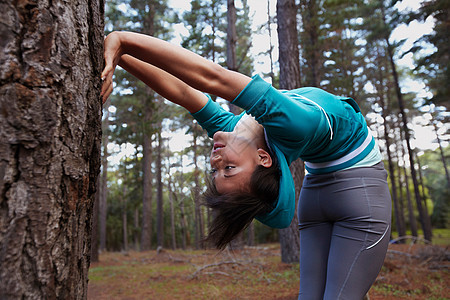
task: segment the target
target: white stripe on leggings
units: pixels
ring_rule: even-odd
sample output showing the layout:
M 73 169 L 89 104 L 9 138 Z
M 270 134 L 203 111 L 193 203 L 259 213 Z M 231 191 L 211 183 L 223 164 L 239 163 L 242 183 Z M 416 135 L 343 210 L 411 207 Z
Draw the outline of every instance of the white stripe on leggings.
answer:
M 366 250 L 367 250 L 377 245 L 384 237 L 388 231 L 389 227 L 389 223 L 385 231 L 381 237 L 372 245 L 366 248 Z

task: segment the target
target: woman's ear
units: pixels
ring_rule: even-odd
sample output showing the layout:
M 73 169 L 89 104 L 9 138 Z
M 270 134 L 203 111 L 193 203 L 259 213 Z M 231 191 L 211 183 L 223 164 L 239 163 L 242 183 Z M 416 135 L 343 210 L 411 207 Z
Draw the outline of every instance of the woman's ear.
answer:
M 259 158 L 260 165 L 264 166 L 264 167 L 268 168 L 272 166 L 272 159 L 269 153 L 266 151 L 260 148 L 257 151 Z

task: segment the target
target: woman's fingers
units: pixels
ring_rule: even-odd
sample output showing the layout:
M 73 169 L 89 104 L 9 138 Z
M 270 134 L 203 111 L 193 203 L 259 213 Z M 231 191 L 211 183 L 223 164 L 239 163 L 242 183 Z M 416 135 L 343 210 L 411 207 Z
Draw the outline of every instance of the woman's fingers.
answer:
M 103 103 L 105 103 L 111 93 L 113 89 L 113 87 L 112 74 L 109 74 L 104 77 L 102 77 L 102 82 L 103 80 L 101 94 Z
M 112 79 L 115 68 L 117 64 L 114 62 L 120 60 L 120 57 L 115 57 L 117 53 L 119 53 L 117 49 L 120 44 L 115 34 L 111 34 L 105 38 L 104 45 L 104 51 L 105 67 L 101 74 L 102 84 L 102 88 L 101 93 L 103 104 L 107 100 L 113 89 L 113 83 Z

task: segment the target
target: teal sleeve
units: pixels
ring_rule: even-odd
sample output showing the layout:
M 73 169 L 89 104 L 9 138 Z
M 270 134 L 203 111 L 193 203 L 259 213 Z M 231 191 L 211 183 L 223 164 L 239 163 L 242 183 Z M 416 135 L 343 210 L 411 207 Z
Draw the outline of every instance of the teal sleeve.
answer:
M 203 129 L 207 131 L 209 137 L 213 136 L 215 132 L 219 131 L 223 131 L 228 132 L 232 131 L 244 113 L 237 116 L 230 112 L 224 109 L 217 103 L 212 100 L 208 94 L 208 101 L 206 105 L 199 111 L 191 114 L 199 123 Z

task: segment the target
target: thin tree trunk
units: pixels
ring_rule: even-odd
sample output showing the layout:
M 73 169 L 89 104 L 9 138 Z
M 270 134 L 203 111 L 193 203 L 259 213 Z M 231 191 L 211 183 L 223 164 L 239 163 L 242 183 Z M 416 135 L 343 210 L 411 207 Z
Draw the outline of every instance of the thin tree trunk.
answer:
M 170 166 L 168 171 L 169 175 L 169 180 L 167 185 L 169 198 L 170 205 L 170 209 L 171 229 L 171 244 L 172 250 L 175 250 L 177 246 L 176 245 L 176 241 L 175 222 L 175 218 L 174 203 L 174 199 L 172 187 L 171 177 Z
M 127 226 L 128 228 L 127 221 L 127 188 L 124 180 L 123 185 L 122 205 L 122 223 L 123 243 L 123 249 L 124 251 L 128 251 L 128 235 Z
M 139 249 L 139 236 L 138 232 L 139 226 L 139 209 L 136 207 L 134 211 L 134 229 L 133 233 L 134 237 L 134 249 L 137 250 Z
M 428 207 L 426 199 L 427 199 L 425 192 L 425 186 L 422 175 L 420 159 L 419 158 L 415 151 L 414 150 L 415 160 L 417 162 L 418 166 L 419 181 L 421 188 L 421 196 L 423 203 L 424 211 L 425 215 L 429 216 Z
M 318 49 L 319 40 L 318 13 L 318 6 L 316 0 L 300 0 L 300 6 L 302 9 L 302 17 L 303 25 L 307 38 L 307 49 L 304 50 L 307 61 L 308 62 L 310 77 L 308 81 L 308 86 L 319 87 L 320 84 L 319 67 L 320 69 L 318 56 L 321 54 L 317 51 Z
M 100 201 L 99 206 L 100 214 L 99 218 L 100 228 L 100 251 L 106 251 L 106 232 L 107 210 L 107 203 L 108 189 L 107 184 L 108 162 L 107 160 L 108 156 L 108 150 L 107 148 L 109 140 L 108 134 L 109 120 L 109 112 L 108 108 L 109 104 L 109 100 L 105 106 L 106 115 L 102 123 L 103 130 L 104 134 L 103 133 L 102 143 L 103 151 L 101 160 L 102 166 L 101 178 L 100 183 Z
M 143 115 L 144 122 L 143 131 L 143 199 L 141 237 L 141 251 L 146 251 L 151 249 L 152 235 L 152 203 L 153 199 L 152 188 L 152 181 L 153 175 L 151 170 L 152 158 L 152 154 L 153 152 L 151 147 L 152 139 L 151 124 L 153 117 L 153 96 L 150 88 L 146 87 L 146 97 L 142 99 L 144 108 Z M 148 14 L 143 18 L 144 25 L 144 33 L 154 37 L 155 32 L 155 3 L 150 1 L 148 4 Z
M 432 122 L 434 129 L 440 152 L 441 159 L 445 173 L 447 181 L 448 186 L 450 189 L 450 177 L 446 161 L 444 152 L 442 147 L 441 140 L 438 133 L 438 129 L 435 121 L 433 119 Z
M 203 240 L 204 236 L 204 226 L 202 213 L 200 199 L 200 186 L 199 181 L 200 171 L 198 165 L 198 143 L 197 145 L 198 137 L 198 132 L 200 129 L 198 124 L 196 122 L 193 129 L 194 133 L 193 142 L 193 148 L 194 156 L 193 154 L 194 164 L 194 188 L 193 192 L 195 208 L 195 245 L 196 249 L 202 249 L 204 246 Z
M 404 199 L 402 191 L 402 180 L 401 169 L 398 163 L 399 163 L 400 160 L 399 155 L 398 144 L 396 144 L 397 151 L 393 152 L 396 153 L 397 162 L 396 166 L 398 177 L 397 175 L 398 189 L 398 197 L 401 215 L 400 213 L 400 216 L 402 219 L 403 217 L 402 221 L 405 227 L 405 233 L 407 228 L 404 215 L 405 210 Z
M 182 249 L 185 250 L 190 243 L 190 239 L 189 230 L 188 232 L 186 217 L 184 209 L 184 205 L 183 200 L 181 200 L 180 205 L 180 221 L 182 236 Z
M 269 75 L 271 78 L 272 85 L 276 85 L 275 84 L 274 63 L 273 56 L 273 51 L 274 47 L 272 43 L 272 21 L 270 9 L 270 0 L 267 0 L 267 15 L 268 19 L 267 24 L 268 35 L 269 45 L 269 52 L 268 50 L 270 65 L 270 73 Z
M 164 241 L 163 215 L 163 193 L 162 170 L 162 162 L 161 164 L 162 156 L 162 140 L 161 131 L 158 131 L 157 134 L 158 143 L 157 148 L 157 160 L 156 164 L 157 182 L 157 247 L 163 247 Z M 161 123 L 158 125 L 161 126 Z
M 300 75 L 299 54 L 296 15 L 297 17 L 297 8 L 294 0 L 277 0 L 277 7 L 278 32 L 279 46 L 280 81 L 279 84 L 281 89 L 292 89 L 300 87 Z M 289 263 L 299 262 L 299 238 L 297 214 L 295 212 L 293 220 L 288 228 L 279 230 L 280 238 L 282 262 Z M 292 163 L 290 167 L 296 188 L 296 203 L 295 207 L 297 207 L 297 202 L 304 176 L 304 165 L 302 161 L 298 159 Z
M 151 168 L 152 160 L 151 132 L 148 128 L 152 119 L 152 110 L 151 103 L 150 99 L 145 99 L 144 106 L 144 119 L 143 164 L 143 193 L 142 220 L 141 243 L 141 251 L 147 251 L 151 249 L 152 220 L 152 172 Z
M 234 0 L 227 0 L 227 37 L 226 44 L 227 42 L 226 53 L 226 58 L 227 68 L 230 70 L 237 71 L 236 44 L 237 40 L 236 25 L 236 9 L 235 5 Z M 236 115 L 239 114 L 240 109 L 235 105 L 230 102 L 228 104 L 230 111 Z
M 408 207 L 408 211 L 410 226 L 412 234 L 412 236 L 417 237 L 418 235 L 417 225 L 414 213 L 414 210 L 412 202 L 410 193 L 409 180 L 405 165 L 405 162 L 403 158 L 406 154 L 403 146 L 401 140 L 400 141 L 400 145 L 402 153 L 401 158 L 402 156 L 403 167 L 402 167 L 404 178 L 404 183 L 406 191 L 406 195 Z
M 2 13 L 0 25 L 0 181 L 0 299 L 86 299 L 91 248 L 92 215 L 98 175 L 100 168 L 101 104 L 100 100 L 103 34 L 104 1 L 19 1 L 5 0 L 0 3 Z

